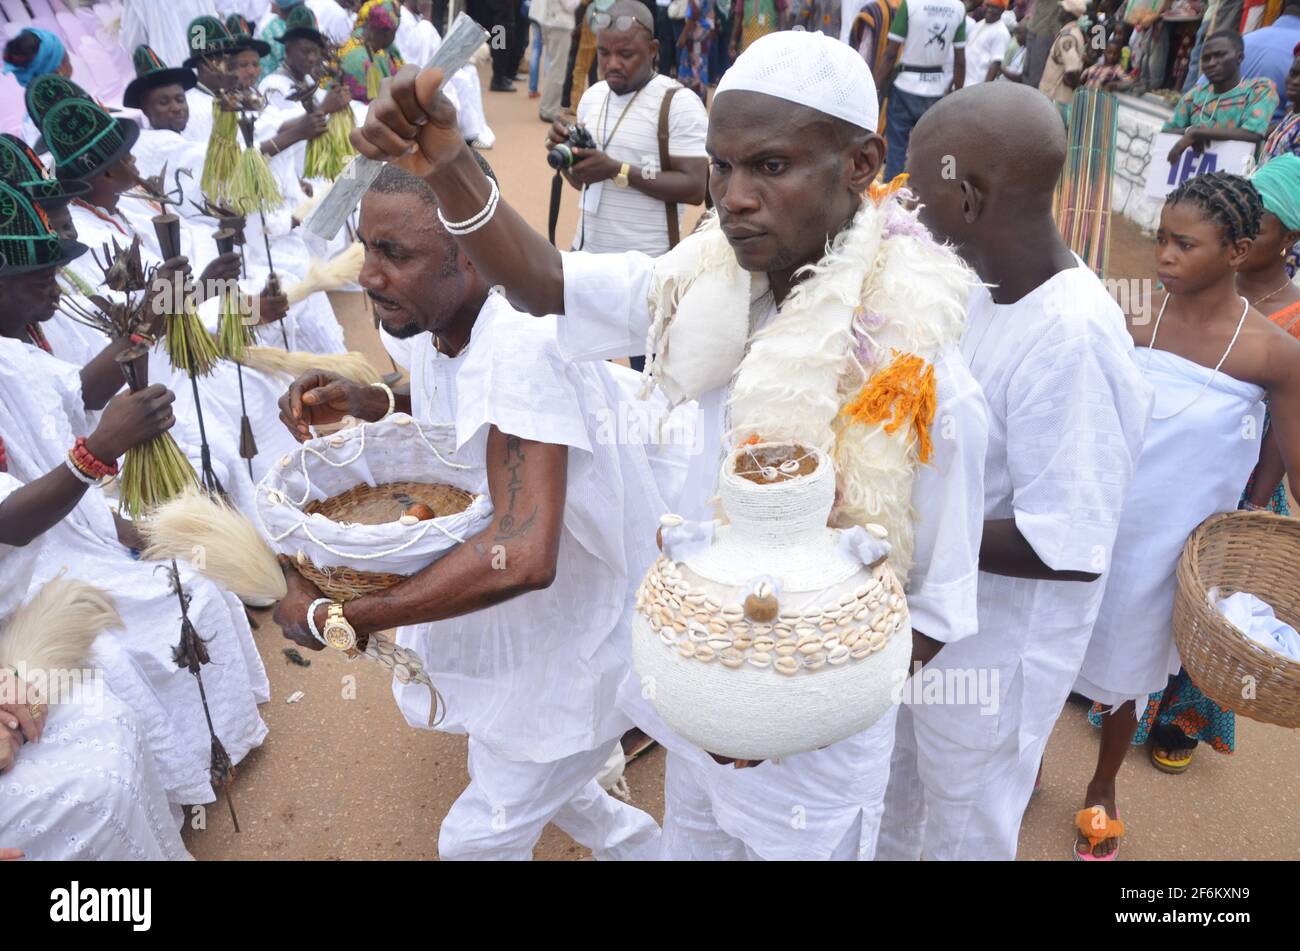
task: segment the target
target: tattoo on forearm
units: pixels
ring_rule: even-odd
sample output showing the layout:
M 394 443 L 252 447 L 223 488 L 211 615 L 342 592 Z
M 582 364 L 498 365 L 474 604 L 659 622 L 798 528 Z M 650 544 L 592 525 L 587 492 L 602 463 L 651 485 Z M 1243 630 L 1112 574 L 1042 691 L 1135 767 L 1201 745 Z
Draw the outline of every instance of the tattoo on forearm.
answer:
M 534 504 L 531 512 L 521 520 L 517 512 L 517 505 L 523 486 L 523 482 L 520 471 L 525 459 L 522 442 L 517 436 L 507 435 L 505 468 L 509 474 L 507 485 L 507 501 L 505 514 L 499 519 L 496 541 L 506 541 L 523 536 L 529 531 L 537 516 L 537 508 Z

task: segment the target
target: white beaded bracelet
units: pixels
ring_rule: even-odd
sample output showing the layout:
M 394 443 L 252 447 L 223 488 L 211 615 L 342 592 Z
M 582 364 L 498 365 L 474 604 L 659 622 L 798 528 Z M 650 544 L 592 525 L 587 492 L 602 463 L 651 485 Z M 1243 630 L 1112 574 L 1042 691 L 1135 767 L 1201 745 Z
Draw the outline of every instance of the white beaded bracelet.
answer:
M 76 478 L 88 486 L 95 487 L 101 486 L 105 483 L 106 479 L 97 479 L 89 476 L 81 471 L 73 462 L 70 458 L 65 458 L 64 462 L 66 466 Z
M 312 634 L 319 642 L 328 646 L 328 644 L 319 631 L 314 619 L 315 612 L 318 607 L 323 604 L 328 605 L 332 603 L 332 600 L 328 598 L 319 598 L 312 602 L 307 610 L 307 620 L 309 629 Z
M 481 228 L 491 220 L 495 213 L 500 196 L 499 188 L 495 180 L 490 180 L 491 191 L 484 208 L 470 218 L 460 222 L 450 222 L 446 220 L 439 208 L 436 212 L 437 216 L 446 231 L 453 236 L 461 236 L 469 234 Z
M 395 410 L 395 395 L 392 389 L 386 384 L 382 382 L 377 382 L 370 385 L 381 389 L 386 393 L 388 400 L 388 409 L 383 418 L 393 414 Z

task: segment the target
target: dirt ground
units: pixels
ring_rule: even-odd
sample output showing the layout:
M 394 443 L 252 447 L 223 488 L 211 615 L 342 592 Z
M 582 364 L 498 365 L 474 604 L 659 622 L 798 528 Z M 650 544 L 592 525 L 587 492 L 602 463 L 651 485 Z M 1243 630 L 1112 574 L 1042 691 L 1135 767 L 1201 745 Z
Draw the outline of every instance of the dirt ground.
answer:
M 337 654 L 313 654 L 308 670 L 289 664 L 281 653 L 287 643 L 265 612 L 257 612 L 256 639 L 271 677 L 272 700 L 262 708 L 270 737 L 239 766 L 234 799 L 243 831 L 235 834 L 224 800 L 206 808 L 206 830 L 186 832 L 186 844 L 198 859 L 435 859 L 439 822 L 467 782 L 465 738 L 409 728 L 398 713 L 381 670 L 363 661 L 350 664 Z M 1300 854 L 1300 734 L 1238 718 L 1238 752 L 1228 757 L 1201 749 L 1189 773 L 1170 777 L 1152 768 L 1143 749 L 1132 750 L 1119 776 L 1120 805 L 1130 831 L 1121 850 L 1124 859 L 1296 859 Z M 1042 787 L 1029 805 L 1021 833 L 1020 857 L 1025 860 L 1069 860 L 1073 819 L 1095 759 L 1097 739 L 1080 706 L 1067 705 L 1046 754 Z M 545 128 L 520 84 L 520 93 L 487 95 L 487 115 L 499 139 L 487 156 L 500 177 L 503 195 L 539 229 L 545 228 L 550 176 L 542 151 Z M 1114 230 L 1110 277 L 1153 277 L 1151 241 L 1121 221 Z M 359 295 L 333 296 L 351 346 L 369 353 L 377 367 L 390 368 Z M 664 754 L 658 748 L 628 767 L 633 803 L 661 819 Z M 535 851 L 540 860 L 580 859 L 590 854 L 557 829 L 548 826 Z M 563 244 L 574 231 L 575 192 L 566 191 L 557 235 Z M 295 690 L 304 693 L 299 703 L 285 702 Z

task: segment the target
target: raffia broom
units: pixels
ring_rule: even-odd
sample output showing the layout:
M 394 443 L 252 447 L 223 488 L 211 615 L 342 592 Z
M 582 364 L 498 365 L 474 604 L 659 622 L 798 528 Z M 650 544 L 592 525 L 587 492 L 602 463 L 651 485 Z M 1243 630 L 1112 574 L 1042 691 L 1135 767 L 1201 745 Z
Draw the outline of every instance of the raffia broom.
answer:
M 349 138 L 350 132 L 356 127 L 350 107 L 346 107 L 329 115 L 325 133 L 307 142 L 304 163 L 304 178 L 335 180 L 343 171 L 355 152 Z
M 246 461 L 250 480 L 253 479 L 252 459 L 256 457 L 258 449 L 247 411 L 242 369 L 247 347 L 256 341 L 255 330 L 244 319 L 246 297 L 236 288 L 223 291 L 216 344 L 220 356 L 235 363 L 241 404 L 240 457 Z M 232 253 L 236 244 L 237 234 L 233 229 L 221 228 L 214 236 L 219 254 Z
M 229 180 L 225 195 L 227 205 L 242 215 L 246 215 L 259 211 L 263 213 L 279 207 L 284 201 L 277 182 L 261 149 L 255 146 L 253 141 L 254 117 L 241 115 L 238 121 L 238 126 L 243 135 L 245 146 L 239 153 L 237 163 Z
M 363 354 L 353 351 L 341 354 L 323 354 L 285 351 L 277 348 L 263 347 L 249 347 L 246 353 L 245 365 L 269 374 L 279 374 L 295 378 L 310 370 L 324 370 L 363 385 L 368 385 L 382 381 L 382 377 L 369 363 Z
M 241 293 L 228 291 L 222 295 L 220 316 L 216 341 L 216 348 L 221 358 L 240 363 L 245 361 L 247 348 L 255 343 L 256 337 L 253 328 L 244 321 L 244 297 Z
M 163 343 L 173 368 L 198 377 L 208 376 L 215 367 L 220 357 L 215 344 L 196 311 L 192 297 L 187 288 L 180 288 L 179 309 L 176 305 L 176 285 L 169 297 L 173 306 L 164 317 L 166 329 Z M 180 221 L 178 215 L 166 213 L 155 216 L 152 220 L 164 259 L 169 259 L 180 254 Z
M 199 480 L 191 464 L 169 433 L 164 432 L 150 441 L 126 450 L 119 475 L 119 507 L 125 515 L 134 520 L 190 489 L 199 488 Z M 142 345 L 138 344 L 117 357 L 127 378 L 131 392 L 137 392 L 147 385 L 135 361 L 148 353 Z
M 225 204 L 227 184 L 231 181 L 240 157 L 238 137 L 238 118 L 236 112 L 223 108 L 221 97 L 214 97 L 212 130 L 208 142 L 200 184 L 202 193 L 214 204 Z

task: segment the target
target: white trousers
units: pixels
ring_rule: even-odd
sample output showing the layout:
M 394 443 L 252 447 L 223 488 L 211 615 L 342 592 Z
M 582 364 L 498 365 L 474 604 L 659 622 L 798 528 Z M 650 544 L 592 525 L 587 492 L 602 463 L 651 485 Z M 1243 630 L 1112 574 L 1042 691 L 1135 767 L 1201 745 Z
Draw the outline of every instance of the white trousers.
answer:
M 1015 860 L 1021 821 L 1030 796 L 1047 737 L 1020 753 L 1017 732 L 990 750 L 975 750 L 941 734 L 904 704 L 899 713 L 876 856 L 877 860 Z
M 542 32 L 542 42 L 543 58 L 539 110 L 541 116 L 555 118 L 559 116 L 571 42 L 572 30 L 562 27 L 543 27 Z
M 883 811 L 894 732 L 895 710 L 891 708 L 876 724 L 859 734 L 827 748 L 787 758 L 777 770 L 774 763 L 737 772 L 706 764 L 669 748 L 666 768 L 664 830 L 660 855 L 663 860 L 869 860 L 874 857 Z
M 660 859 L 666 861 L 764 861 L 761 857 L 741 839 L 733 836 L 721 828 L 713 814 L 711 802 L 700 781 L 694 774 L 694 767 L 682 757 L 670 753 L 667 758 L 665 781 L 665 808 L 663 834 L 661 841 Z M 877 802 L 869 818 L 863 811 L 849 829 L 830 857 L 830 861 L 856 861 L 861 858 L 864 845 L 873 848 L 881 814 L 881 803 Z M 873 832 L 867 844 L 863 827 L 870 827 Z
M 529 860 L 546 824 L 551 821 L 602 860 L 653 859 L 658 854 L 660 830 L 651 815 L 609 796 L 594 780 L 612 752 L 612 744 L 546 764 L 504 759 L 470 736 L 468 754 L 469 785 L 453 805 L 440 827 L 438 849 L 441 860 Z

